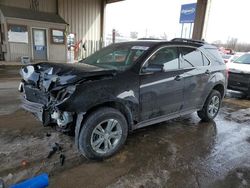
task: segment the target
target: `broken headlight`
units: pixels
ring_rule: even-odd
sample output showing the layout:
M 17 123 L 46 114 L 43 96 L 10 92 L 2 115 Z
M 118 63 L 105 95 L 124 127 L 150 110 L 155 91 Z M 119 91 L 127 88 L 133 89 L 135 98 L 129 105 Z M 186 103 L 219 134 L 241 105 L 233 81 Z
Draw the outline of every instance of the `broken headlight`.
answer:
M 30 65 L 28 66 L 27 66 L 21 69 L 20 73 L 24 80 L 27 81 L 28 81 L 28 80 L 35 71 L 34 66 Z
M 60 102 L 60 103 L 66 101 L 69 97 L 70 99 L 70 97 L 74 92 L 76 88 L 76 86 L 72 86 L 74 85 L 70 86 L 69 86 L 61 90 L 57 93 L 56 100 Z

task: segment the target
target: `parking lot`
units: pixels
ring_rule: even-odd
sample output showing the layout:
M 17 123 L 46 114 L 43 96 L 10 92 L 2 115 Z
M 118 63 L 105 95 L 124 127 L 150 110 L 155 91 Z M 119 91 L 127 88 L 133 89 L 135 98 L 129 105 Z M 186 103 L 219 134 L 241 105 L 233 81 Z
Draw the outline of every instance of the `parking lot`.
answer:
M 125 146 L 118 154 L 107 160 L 100 162 L 90 161 L 79 155 L 74 146 L 74 138 L 58 132 L 51 127 L 44 127 L 36 120 L 34 116 L 20 109 L 19 94 L 17 90 L 19 81 L 18 68 L 1 66 L 0 71 L 0 153 L 0 175 L 8 185 L 44 172 L 50 173 L 50 187 L 173 187 L 250 187 L 250 100 L 242 98 L 240 93 L 229 91 L 224 100 L 222 109 L 214 122 L 208 123 L 201 122 L 195 113 L 193 114 L 138 130 L 129 136 Z M 62 151 L 55 153 L 49 160 L 47 156 L 56 142 L 62 147 Z M 59 163 L 61 153 L 65 156 L 64 164 Z

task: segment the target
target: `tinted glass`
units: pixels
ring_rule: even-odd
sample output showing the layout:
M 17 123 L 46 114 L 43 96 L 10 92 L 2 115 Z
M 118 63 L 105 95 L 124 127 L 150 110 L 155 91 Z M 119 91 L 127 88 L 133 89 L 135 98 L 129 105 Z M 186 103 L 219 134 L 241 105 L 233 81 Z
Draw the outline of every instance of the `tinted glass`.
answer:
M 234 61 L 234 63 L 246 64 L 250 64 L 250 54 L 245 54 L 243 55 Z
M 224 63 L 224 62 L 221 55 L 217 49 L 215 48 L 205 48 L 207 53 L 206 53 L 209 57 L 210 58 L 211 58 L 222 63 Z
M 180 65 L 180 67 L 181 69 L 186 68 L 196 67 L 203 66 L 203 60 L 202 53 L 198 50 L 194 48 L 184 47 L 182 47 L 181 50 L 182 57 L 182 61 Z
M 148 60 L 148 64 L 152 64 L 163 65 L 164 70 L 172 70 L 179 69 L 179 56 L 178 49 L 175 47 L 166 47 L 164 48 L 163 48 L 158 51 Z
M 202 54 L 203 60 L 203 64 L 204 66 L 208 66 L 210 63 L 210 62 L 206 56 Z

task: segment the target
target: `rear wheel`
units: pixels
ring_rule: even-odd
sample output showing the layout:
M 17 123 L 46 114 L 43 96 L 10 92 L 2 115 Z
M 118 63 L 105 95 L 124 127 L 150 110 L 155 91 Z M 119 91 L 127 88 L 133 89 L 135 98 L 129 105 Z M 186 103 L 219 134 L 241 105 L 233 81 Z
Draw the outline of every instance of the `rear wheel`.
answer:
M 109 157 L 113 155 L 120 150 L 120 149 L 124 144 L 128 133 L 128 129 L 127 122 L 125 118 L 118 110 L 111 108 L 101 108 L 96 111 L 89 115 L 89 116 L 84 123 L 82 128 L 80 132 L 79 141 L 79 148 L 82 154 L 86 157 L 90 159 L 101 160 Z
M 221 95 L 219 91 L 215 90 L 213 90 L 206 100 L 206 101 L 202 109 L 203 110 L 201 110 L 197 112 L 198 116 L 202 119 L 200 120 L 207 121 L 207 122 L 213 120 L 217 115 L 219 111 L 221 104 Z

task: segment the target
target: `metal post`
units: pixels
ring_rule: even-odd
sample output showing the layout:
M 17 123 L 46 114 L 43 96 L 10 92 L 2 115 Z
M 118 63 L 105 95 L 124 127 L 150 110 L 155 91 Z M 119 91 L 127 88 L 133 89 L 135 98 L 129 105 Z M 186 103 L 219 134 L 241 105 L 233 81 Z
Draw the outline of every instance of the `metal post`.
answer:
M 197 0 L 196 13 L 194 25 L 192 39 L 194 39 L 201 40 L 203 32 L 204 23 L 206 14 L 207 4 L 209 0 Z
M 183 31 L 184 23 L 182 23 L 181 35 L 181 39 L 183 35 Z
M 192 29 L 193 23 L 190 23 L 189 38 L 191 38 Z
M 114 28 L 112 31 L 112 43 L 115 43 L 115 40 L 116 32 Z
M 185 27 L 184 39 L 185 38 L 187 38 L 187 27 Z

